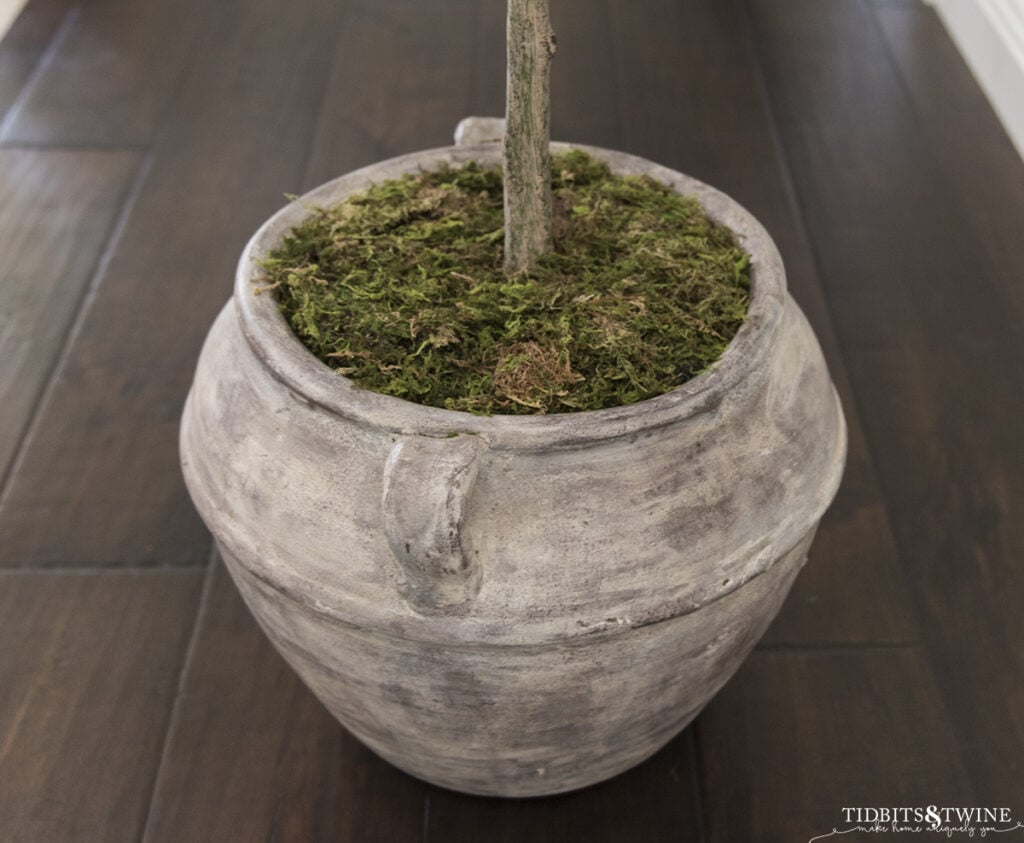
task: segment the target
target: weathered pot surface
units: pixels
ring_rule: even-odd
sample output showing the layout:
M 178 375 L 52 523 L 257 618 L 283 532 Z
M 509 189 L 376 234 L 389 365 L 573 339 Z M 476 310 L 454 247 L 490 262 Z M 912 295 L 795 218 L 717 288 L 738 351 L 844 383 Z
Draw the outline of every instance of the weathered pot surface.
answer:
M 579 788 L 619 773 L 648 757 L 688 724 L 738 667 L 780 608 L 841 477 L 847 439 L 843 417 L 817 342 L 787 290 L 780 257 L 762 226 L 732 200 L 702 183 L 633 156 L 584 147 L 622 173 L 646 173 L 700 199 L 713 218 L 732 228 L 752 258 L 752 299 L 748 319 L 718 364 L 673 392 L 628 407 L 563 415 L 484 417 L 426 407 L 360 389 L 316 360 L 296 339 L 269 295 L 254 295 L 257 260 L 314 206 L 330 204 L 377 181 L 448 162 L 499 161 L 497 144 L 429 150 L 373 165 L 326 184 L 279 212 L 258 231 L 241 258 L 233 300 L 221 311 L 204 347 L 181 427 L 182 462 L 189 489 L 247 603 L 276 647 L 338 719 L 372 749 L 407 772 L 446 787 L 478 794 L 531 797 Z

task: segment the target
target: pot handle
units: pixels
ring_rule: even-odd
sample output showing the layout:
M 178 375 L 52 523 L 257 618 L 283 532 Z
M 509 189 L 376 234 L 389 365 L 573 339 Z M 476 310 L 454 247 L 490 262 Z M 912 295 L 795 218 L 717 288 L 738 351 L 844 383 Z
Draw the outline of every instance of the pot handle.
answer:
M 461 434 L 441 439 L 412 435 L 402 436 L 392 447 L 385 465 L 383 481 L 383 523 L 389 546 L 400 567 L 404 580 L 400 585 L 400 592 L 412 606 L 422 613 L 455 610 L 467 604 L 479 591 L 482 572 L 478 563 L 465 547 L 462 532 L 467 498 L 475 482 L 479 459 L 487 446 L 480 436 Z

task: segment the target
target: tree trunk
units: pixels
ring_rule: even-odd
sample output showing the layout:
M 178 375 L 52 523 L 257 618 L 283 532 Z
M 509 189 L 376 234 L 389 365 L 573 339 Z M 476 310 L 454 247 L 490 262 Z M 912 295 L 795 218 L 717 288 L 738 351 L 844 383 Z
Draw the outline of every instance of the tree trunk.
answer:
M 506 127 L 504 145 L 505 272 L 509 276 L 529 270 L 538 258 L 552 248 L 552 217 L 550 144 L 550 61 L 555 52 L 556 41 L 549 22 L 548 0 L 508 0 Z

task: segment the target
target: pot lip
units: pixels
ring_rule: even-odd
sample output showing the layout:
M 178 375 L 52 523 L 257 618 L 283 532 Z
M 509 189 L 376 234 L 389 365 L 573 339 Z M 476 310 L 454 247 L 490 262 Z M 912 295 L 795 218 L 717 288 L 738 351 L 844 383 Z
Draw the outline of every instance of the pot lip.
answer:
M 261 271 L 257 262 L 314 208 L 333 204 L 380 181 L 406 173 L 432 169 L 446 163 L 455 166 L 475 160 L 488 165 L 501 162 L 501 144 L 490 143 L 473 146 L 444 147 L 414 152 L 363 167 L 319 186 L 280 209 L 259 228 L 243 250 L 236 274 L 233 301 L 240 327 L 254 353 L 272 375 L 302 400 L 360 425 L 401 435 L 413 433 L 437 438 L 466 433 L 482 436 L 491 448 L 505 450 L 577 448 L 593 442 L 631 436 L 691 418 L 717 408 L 737 385 L 761 367 L 783 313 L 787 285 L 781 258 L 770 236 L 753 215 L 724 193 L 696 179 L 634 155 L 581 144 L 552 143 L 552 152 L 580 149 L 606 162 L 618 174 L 646 174 L 684 194 L 695 196 L 715 222 L 728 226 L 751 257 L 751 292 L 747 318 L 718 361 L 707 370 L 667 393 L 628 405 L 606 409 L 546 415 L 482 415 L 427 406 L 357 387 L 351 380 L 331 370 L 302 345 L 279 310 L 273 295 L 257 295 L 254 290 Z

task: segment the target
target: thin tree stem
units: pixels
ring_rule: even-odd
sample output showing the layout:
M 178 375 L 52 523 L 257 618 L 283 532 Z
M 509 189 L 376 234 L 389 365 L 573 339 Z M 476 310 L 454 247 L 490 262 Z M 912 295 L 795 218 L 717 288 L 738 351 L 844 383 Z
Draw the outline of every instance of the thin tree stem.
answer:
M 529 270 L 540 256 L 552 249 L 552 215 L 550 145 L 550 63 L 557 46 L 550 24 L 547 0 L 508 0 L 506 129 L 504 143 L 505 273 L 515 275 Z

